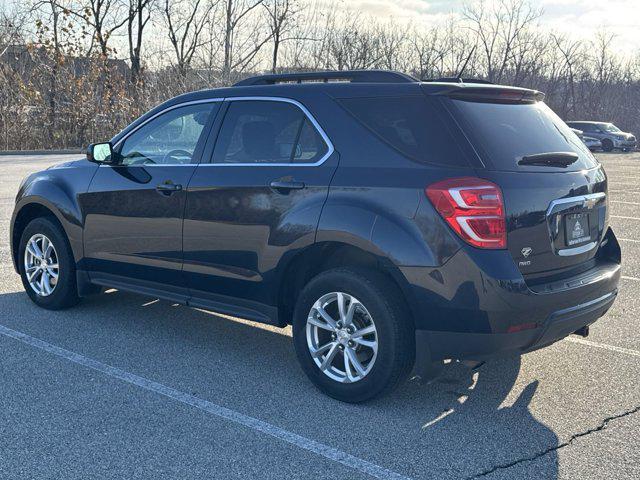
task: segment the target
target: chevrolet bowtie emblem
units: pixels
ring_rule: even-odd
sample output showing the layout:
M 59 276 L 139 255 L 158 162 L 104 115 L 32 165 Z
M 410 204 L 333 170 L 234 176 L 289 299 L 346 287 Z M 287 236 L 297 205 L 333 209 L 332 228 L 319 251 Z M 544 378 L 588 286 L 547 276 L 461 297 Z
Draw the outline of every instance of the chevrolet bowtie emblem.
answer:
M 586 209 L 591 209 L 595 206 L 599 199 L 595 198 L 589 198 L 583 200 L 583 207 L 588 208 Z

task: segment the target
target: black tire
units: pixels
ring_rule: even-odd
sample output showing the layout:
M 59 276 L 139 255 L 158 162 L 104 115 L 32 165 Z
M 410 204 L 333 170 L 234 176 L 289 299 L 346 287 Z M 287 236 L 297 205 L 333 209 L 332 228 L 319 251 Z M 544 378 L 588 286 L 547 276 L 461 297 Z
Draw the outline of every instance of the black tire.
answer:
M 67 238 L 63 230 L 55 220 L 45 217 L 33 219 L 27 226 L 21 236 L 18 252 L 18 265 L 23 285 L 28 295 L 35 304 L 45 309 L 56 310 L 68 308 L 78 303 L 79 299 L 77 290 L 75 261 Z M 39 295 L 33 288 L 28 281 L 25 269 L 25 252 L 27 244 L 32 237 L 38 234 L 45 235 L 53 245 L 56 253 L 58 268 L 58 278 L 52 292 L 46 296 Z
M 324 393 L 338 400 L 351 403 L 358 403 L 389 393 L 406 380 L 412 369 L 415 357 L 415 346 L 414 327 L 407 308 L 396 285 L 383 275 L 372 270 L 356 268 L 337 268 L 322 273 L 311 280 L 301 292 L 296 304 L 293 321 L 293 339 L 296 352 L 303 370 L 312 382 Z M 341 383 L 325 374 L 313 360 L 307 342 L 307 318 L 316 300 L 332 292 L 342 292 L 357 298 L 369 313 L 377 331 L 378 350 L 375 360 L 369 372 L 362 378 L 352 383 Z
M 602 147 L 603 151 L 608 152 L 609 152 L 613 151 L 614 147 L 613 142 L 609 139 L 603 139 L 601 143 L 602 143 Z

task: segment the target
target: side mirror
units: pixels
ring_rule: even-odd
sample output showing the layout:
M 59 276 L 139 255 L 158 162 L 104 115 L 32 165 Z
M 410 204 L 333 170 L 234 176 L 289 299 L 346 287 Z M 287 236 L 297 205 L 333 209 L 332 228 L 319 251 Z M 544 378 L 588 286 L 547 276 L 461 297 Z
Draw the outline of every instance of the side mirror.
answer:
M 111 164 L 116 163 L 112 145 L 110 142 L 94 144 L 89 145 L 87 149 L 86 156 L 87 160 L 98 163 Z

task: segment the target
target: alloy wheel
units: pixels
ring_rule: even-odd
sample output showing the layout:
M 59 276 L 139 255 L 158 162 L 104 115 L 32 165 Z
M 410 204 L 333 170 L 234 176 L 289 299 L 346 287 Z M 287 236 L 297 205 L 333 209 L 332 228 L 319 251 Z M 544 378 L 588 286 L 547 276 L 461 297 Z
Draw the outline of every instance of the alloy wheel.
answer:
M 32 236 L 29 240 L 26 245 L 24 256 L 24 265 L 26 278 L 30 286 L 37 295 L 44 297 L 51 295 L 57 286 L 59 275 L 59 269 L 58 256 L 55 247 L 48 237 L 39 233 Z
M 322 373 L 332 379 L 341 383 L 352 383 L 361 380 L 368 375 L 374 365 L 378 350 L 378 335 L 373 319 L 364 305 L 356 298 L 346 293 L 340 292 L 333 292 L 324 295 L 314 303 L 308 315 L 306 326 L 306 333 L 307 345 L 312 358 Z

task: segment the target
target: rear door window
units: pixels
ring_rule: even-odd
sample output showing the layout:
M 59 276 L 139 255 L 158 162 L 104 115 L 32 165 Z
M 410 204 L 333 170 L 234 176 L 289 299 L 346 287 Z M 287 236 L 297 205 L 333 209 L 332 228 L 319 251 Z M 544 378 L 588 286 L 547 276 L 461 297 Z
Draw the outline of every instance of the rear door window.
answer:
M 575 128 L 583 131 L 584 132 L 595 132 L 596 130 L 595 126 L 591 124 L 582 124 L 570 123 L 569 125 L 573 128 Z
M 327 153 L 328 147 L 319 133 L 308 118 L 305 118 L 298 134 L 298 140 L 296 144 L 296 148 L 294 152 L 292 161 L 295 163 L 314 163 L 318 161 Z
M 459 147 L 458 142 L 448 128 L 433 104 L 424 95 L 416 96 L 358 98 L 350 98 L 340 99 L 339 103 L 359 121 L 380 138 L 406 156 L 414 160 L 426 163 L 451 166 L 468 166 L 465 156 Z
M 218 136 L 214 152 L 214 163 L 247 164 L 316 163 L 327 153 L 328 147 L 319 133 L 304 113 L 298 106 L 288 102 L 257 100 L 237 100 L 230 103 Z
M 510 171 L 518 171 L 538 169 L 549 171 L 550 167 L 521 166 L 517 163 L 524 156 L 554 152 L 575 152 L 579 156 L 578 160 L 565 168 L 554 167 L 563 171 L 577 171 L 597 166 L 597 162 L 586 146 L 578 137 L 547 105 L 540 101 L 524 104 L 494 103 L 464 100 L 451 100 L 454 107 L 453 111 L 476 147 L 480 147 L 484 162 L 495 170 Z

